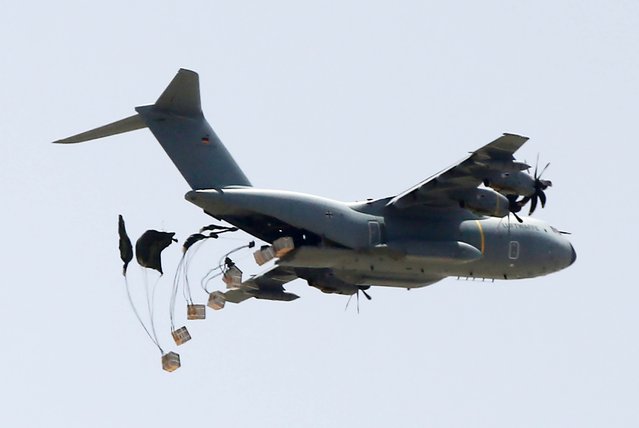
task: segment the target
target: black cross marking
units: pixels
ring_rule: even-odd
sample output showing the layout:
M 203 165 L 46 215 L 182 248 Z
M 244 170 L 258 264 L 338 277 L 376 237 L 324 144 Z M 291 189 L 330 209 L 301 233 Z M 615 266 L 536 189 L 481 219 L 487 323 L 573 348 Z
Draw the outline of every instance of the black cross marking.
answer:
M 329 220 L 332 219 L 333 215 L 335 215 L 331 212 L 333 211 L 327 210 L 325 214 L 325 215 Z

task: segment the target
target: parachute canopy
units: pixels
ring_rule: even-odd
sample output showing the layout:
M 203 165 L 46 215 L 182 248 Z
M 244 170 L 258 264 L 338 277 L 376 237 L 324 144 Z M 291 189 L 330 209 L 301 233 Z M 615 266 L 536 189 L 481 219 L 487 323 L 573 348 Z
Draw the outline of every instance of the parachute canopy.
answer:
M 123 275 L 126 275 L 127 268 L 133 257 L 133 249 L 131 241 L 126 232 L 125 223 L 121 214 L 119 216 L 118 230 L 119 236 L 119 246 L 120 256 L 124 264 L 123 267 Z
M 175 233 L 163 232 L 152 230 L 148 230 L 136 241 L 136 259 L 141 266 L 154 269 L 163 274 L 161 263 L 161 252 L 174 241 L 178 242 L 174 237 Z
M 200 233 L 196 233 L 191 235 L 184 241 L 183 246 L 183 252 L 185 252 L 193 245 L 201 240 L 209 238 L 209 236 L 204 235 Z

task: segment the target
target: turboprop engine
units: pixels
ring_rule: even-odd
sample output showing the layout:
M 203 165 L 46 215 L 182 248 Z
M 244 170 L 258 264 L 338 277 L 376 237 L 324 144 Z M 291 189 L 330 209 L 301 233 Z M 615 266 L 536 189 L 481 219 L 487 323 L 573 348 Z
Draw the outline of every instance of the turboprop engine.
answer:
M 545 205 L 547 199 L 544 190 L 553 185 L 552 182 L 541 178 L 543 174 L 551 163 L 548 163 L 539 174 L 537 164 L 532 176 L 523 171 L 518 171 L 495 173 L 486 175 L 483 179 L 483 184 L 487 187 L 494 189 L 501 193 L 509 196 L 510 207 L 510 211 L 514 213 L 518 212 L 528 201 L 531 201 L 529 215 L 535 211 L 538 201 L 541 201 L 542 209 Z M 516 201 L 516 196 L 523 196 L 522 200 Z
M 508 172 L 494 173 L 489 175 L 483 179 L 484 185 L 504 194 L 524 196 L 531 196 L 535 191 L 535 182 L 534 178 L 525 172 L 521 171 L 516 171 L 512 172 Z

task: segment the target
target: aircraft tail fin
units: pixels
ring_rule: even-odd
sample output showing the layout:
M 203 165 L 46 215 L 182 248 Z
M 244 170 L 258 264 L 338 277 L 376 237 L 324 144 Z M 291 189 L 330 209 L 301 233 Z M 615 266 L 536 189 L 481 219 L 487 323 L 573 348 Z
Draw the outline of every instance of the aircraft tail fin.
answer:
M 203 115 L 201 105 L 198 74 L 190 70 L 180 69 L 175 77 L 154 104 L 135 108 L 138 114 L 113 123 L 54 142 L 57 143 L 78 143 L 147 127 L 149 128 L 190 186 L 193 190 L 237 186 L 251 186 L 250 182 L 215 133 Z
M 154 105 L 157 108 L 162 110 L 180 115 L 196 117 L 202 115 L 198 73 L 184 69 L 180 69 L 177 74 L 157 100 Z

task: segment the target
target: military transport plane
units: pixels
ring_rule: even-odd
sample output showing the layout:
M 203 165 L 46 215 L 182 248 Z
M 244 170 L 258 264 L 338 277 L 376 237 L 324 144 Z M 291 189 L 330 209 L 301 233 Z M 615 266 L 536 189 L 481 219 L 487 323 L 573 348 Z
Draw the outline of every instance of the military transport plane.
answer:
M 225 221 L 270 244 L 282 237 L 290 237 L 295 248 L 279 258 L 271 269 L 245 281 L 236 289 L 223 293 L 226 301 L 238 303 L 249 298 L 289 301 L 299 297 L 284 290 L 283 285 L 300 277 L 323 292 L 352 295 L 373 286 L 385 286 L 411 289 L 427 286 L 449 276 L 485 279 L 515 279 L 536 277 L 561 270 L 571 265 L 576 259 L 575 251 L 562 232 L 540 220 L 516 215 L 530 201 L 530 212 L 534 211 L 539 199 L 544 206 L 547 199 L 543 191 L 552 184 L 540 178 L 535 167 L 534 177 L 527 173 L 529 166 L 515 160 L 513 155 L 529 138 L 507 133 L 468 155 L 465 159 L 395 196 L 362 202 L 347 203 L 307 194 L 253 187 L 206 120 L 201 109 L 198 74 L 182 68 L 154 104 L 135 108 L 137 114 L 54 143 L 77 143 L 148 127 L 191 187 L 185 198 L 211 216 Z M 518 220 L 511 221 L 510 213 Z

